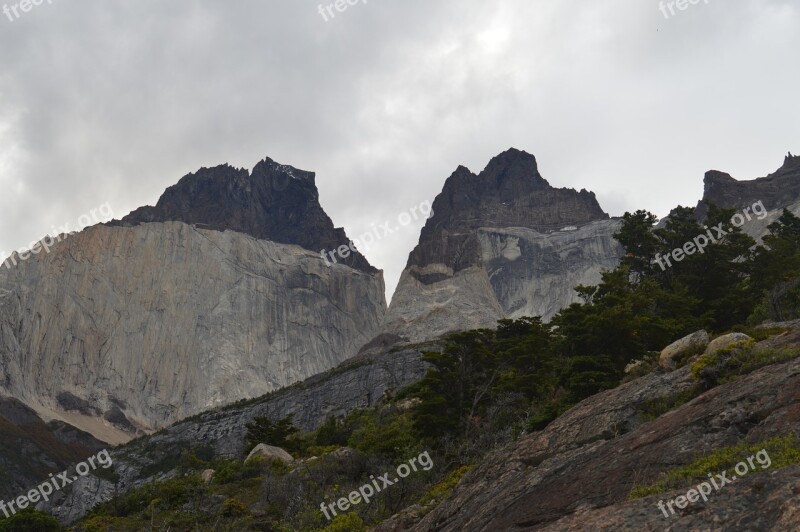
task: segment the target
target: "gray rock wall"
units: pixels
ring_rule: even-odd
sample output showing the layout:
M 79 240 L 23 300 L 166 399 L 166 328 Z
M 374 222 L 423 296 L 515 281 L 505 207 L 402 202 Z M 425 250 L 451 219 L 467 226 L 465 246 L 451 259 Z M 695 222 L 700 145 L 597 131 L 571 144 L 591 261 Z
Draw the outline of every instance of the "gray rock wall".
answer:
M 202 230 L 178 221 L 123 227 L 95 226 L 62 241 L 48 253 L 43 252 L 9 269 L 0 266 L 0 391 L 54 413 L 81 402 L 83 411 L 107 418 L 103 423 L 125 427 L 125 420 L 142 430 L 155 429 L 193 414 L 244 398 L 255 397 L 330 369 L 355 354 L 359 347 L 375 336 L 386 306 L 382 273 L 361 272 L 342 265 L 326 266 L 319 255 L 294 245 L 278 244 L 231 231 Z
M 540 315 L 547 321 L 563 308 L 578 300 L 574 287 L 580 284 L 596 284 L 600 282 L 602 271 L 615 268 L 625 250 L 612 236 L 620 227 L 620 219 L 593 221 L 574 230 L 545 233 L 525 228 L 481 228 L 476 231 L 481 256 L 480 264 L 454 273 L 452 268 L 444 264 L 432 264 L 423 268 L 412 266 L 404 270 L 383 325 L 383 332 L 403 336 L 412 341 L 424 341 L 452 331 L 485 327 L 494 328 L 498 319 Z M 438 276 L 436 280 L 425 284 L 418 278 Z

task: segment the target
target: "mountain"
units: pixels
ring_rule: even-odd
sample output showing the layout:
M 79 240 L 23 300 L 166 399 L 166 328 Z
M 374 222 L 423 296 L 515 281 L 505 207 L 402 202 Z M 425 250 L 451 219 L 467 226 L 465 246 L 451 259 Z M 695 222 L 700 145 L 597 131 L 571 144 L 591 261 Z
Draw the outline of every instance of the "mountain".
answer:
M 601 270 L 615 268 L 623 250 L 612 237 L 621 222 L 610 218 L 601 208 L 592 192 L 553 187 L 540 175 L 535 157 L 523 151 L 511 149 L 492 159 L 478 176 L 461 165 L 447 180 L 433 204 L 433 214 L 422 230 L 419 243 L 410 255 L 384 322 L 383 333 L 403 336 L 413 341 L 429 339 L 451 331 L 494 326 L 498 319 L 540 315 L 547 319 L 578 298 L 573 289 L 577 284 L 592 284 L 599 281 Z
M 222 166 L 188 175 L 166 191 L 155 207 L 142 207 L 120 221 L 90 227 L 57 243 L 49 253 L 40 253 L 10 268 L 0 268 L 0 392 L 18 399 L 47 419 L 61 419 L 106 441 L 120 443 L 139 431 L 151 431 L 210 408 L 261 395 L 332 368 L 356 353 L 357 348 L 375 336 L 386 307 L 382 272 L 375 270 L 359 253 L 352 253 L 350 265 L 325 265 L 319 251 L 349 242 L 343 230 L 335 228 L 320 206 L 313 174 L 265 159 L 250 172 Z
M 220 231 L 228 230 L 252 236 L 258 239 L 284 244 L 293 244 L 312 251 L 331 250 L 349 242 L 343 228 L 336 228 L 319 203 L 319 196 L 315 182 L 315 174 L 277 163 L 267 157 L 255 166 L 252 172 L 223 165 L 211 169 L 205 168 L 184 177 L 175 185 L 167 189 L 154 207 L 148 206 L 139 208 L 119 221 L 108 225 L 129 227 L 154 222 L 178 221 Z M 339 262 L 368 273 L 379 272 L 356 250 Z
M 760 200 L 769 211 L 785 208 L 800 201 L 800 156 L 794 156 L 790 154 L 785 157 L 784 164 L 775 172 L 767 176 L 748 181 L 739 181 L 726 173 L 714 170 L 707 172 L 704 178 L 704 196 L 697 206 L 697 213 L 700 218 L 704 217 L 710 203 L 720 206 L 743 209 Z
M 755 238 L 759 239 L 767 233 L 767 227 L 777 219 L 785 207 L 796 214 L 800 214 L 800 156 L 785 156 L 784 164 L 776 171 L 768 176 L 746 181 L 737 180 L 727 173 L 713 170 L 706 173 L 704 179 L 704 193 L 696 208 L 696 216 L 702 220 L 706 215 L 709 204 L 741 210 L 749 208 L 755 203 L 760 202 L 769 213 L 765 216 L 754 217 L 742 226 L 743 231 Z
M 573 286 L 598 282 L 601 269 L 615 268 L 623 251 L 612 235 L 621 224 L 604 213 L 591 192 L 552 188 L 540 174 L 534 156 L 513 149 L 494 158 L 480 175 L 460 167 L 446 182 L 408 263 L 385 321 L 377 293 L 381 276 L 358 264 L 325 266 L 317 250 L 347 242 L 311 202 L 301 200 L 303 186 L 289 186 L 302 172 L 272 163 L 253 173 L 271 182 L 247 187 L 247 180 L 228 166 L 196 173 L 220 172 L 220 178 L 184 179 L 153 207 L 142 208 L 121 220 L 80 233 L 52 251 L 61 252 L 70 296 L 57 299 L 56 313 L 77 331 L 81 322 L 70 302 L 80 300 L 95 329 L 108 330 L 105 307 L 153 314 L 143 331 L 184 318 L 163 335 L 133 337 L 151 353 L 151 343 L 200 346 L 205 357 L 194 372 L 181 373 L 180 363 L 195 364 L 195 358 L 136 359 L 118 373 L 143 374 L 149 379 L 125 385 L 163 394 L 168 376 L 177 390 L 218 390 L 208 409 L 113 450 L 114 476 L 81 478 L 44 508 L 66 523 L 85 517 L 90 507 L 119 496 L 82 524 L 139 528 L 156 520 L 164 529 L 214 521 L 235 528 L 314 527 L 327 525 L 316 504 L 365 484 L 367 476 L 394 468 L 400 459 L 430 448 L 437 468 L 353 511 L 381 530 L 467 530 L 620 528 L 643 529 L 664 526 L 656 502 L 682 494 L 659 480 L 678 469 L 694 467 L 699 457 L 784 436 L 797 427 L 798 322 L 751 329 L 740 354 L 699 354 L 677 369 L 661 367 L 651 351 L 617 387 L 603 391 L 606 362 L 582 354 L 550 358 L 549 350 L 570 347 L 570 338 L 545 345 L 537 335 L 515 344 L 514 335 L 539 322 L 523 320 L 500 331 L 503 341 L 490 342 L 484 331 L 463 334 L 463 344 L 438 337 L 449 331 L 495 326 L 498 318 L 537 315 L 548 317 L 574 299 Z M 798 479 L 798 468 L 777 466 L 774 472 L 738 482 L 711 504 L 676 517 L 684 528 L 706 528 L 736 515 L 762 528 L 794 523 L 787 491 Z M 225 406 L 234 396 L 253 397 L 257 379 L 229 367 L 256 366 L 247 349 L 257 338 L 324 351 L 317 338 L 334 339 L 340 332 L 341 360 L 280 390 Z M 114 396 L 105 404 L 76 386 L 54 393 L 59 415 L 82 416 L 111 425 L 141 427 L 133 413 L 150 403 Z M 287 418 L 300 430 L 294 462 L 264 467 L 246 463 L 250 424 Z M 281 225 L 253 205 L 274 205 L 267 197 L 290 189 L 295 208 L 305 209 L 322 237 Z M 470 414 L 463 439 L 418 439 L 415 422 L 439 423 L 452 401 Z M 256 313 L 260 298 L 226 285 L 220 296 L 218 275 L 230 284 L 243 271 L 237 282 L 271 297 L 268 287 L 280 286 L 286 297 L 267 300 L 271 311 L 284 301 L 300 307 L 260 328 L 268 312 Z M 0 308 L 2 331 L 24 339 L 32 335 L 26 312 L 14 310 L 11 294 Z M 546 385 L 550 370 L 558 372 L 551 404 L 530 403 L 519 420 L 512 415 L 522 394 Z M 773 215 L 793 194 L 768 199 L 762 179 L 737 196 L 741 209 L 761 199 Z M 53 269 L 12 294 L 29 309 L 38 289 L 44 301 L 60 293 L 46 282 Z M 518 357 L 519 366 L 482 367 L 481 356 L 500 352 Z M 220 340 L 188 320 L 214 298 L 225 311 L 199 314 Z M 78 361 L 51 360 L 71 382 Z M 663 487 L 664 494 L 628 501 L 633 492 Z M 792 189 L 793 160 L 787 160 L 781 189 Z M 562 409 L 558 400 L 584 388 L 591 390 Z M 285 360 L 270 350 L 262 375 Z M 144 243 L 117 241 L 117 234 L 149 235 Z M 121 334 L 108 340 L 134 351 L 134 341 Z M 474 407 L 487 394 L 498 402 L 484 412 Z M 166 259 L 153 266 L 128 249 Z M 121 327 L 135 331 L 141 323 L 124 314 Z M 312 293 L 329 304 L 325 312 L 312 308 Z M 259 285 L 259 262 L 275 283 Z M 731 193 L 718 187 L 707 194 L 728 201 Z M 431 364 L 440 376 L 419 384 Z M 300 319 L 316 320 L 312 326 L 292 328 Z M 112 262 L 121 256 L 132 263 L 129 269 Z M 363 529 L 348 521 L 334 524 L 344 529 Z M 446 393 L 429 395 L 438 381 Z M 101 273 L 115 281 L 91 282 Z M 126 307 L 115 306 L 124 289 Z M 356 357 L 352 349 L 371 338 Z M 235 264 L 234 274 L 216 263 Z M 607 336 L 633 335 L 624 328 Z M 21 323 L 24 334 L 17 334 L 11 323 Z M 302 283 L 329 287 L 323 293 Z M 131 276 L 126 285 L 119 277 L 124 270 Z M 355 317 L 368 325 L 358 329 Z M 472 377 L 482 383 L 470 389 Z M 42 323 L 60 323 L 51 316 Z

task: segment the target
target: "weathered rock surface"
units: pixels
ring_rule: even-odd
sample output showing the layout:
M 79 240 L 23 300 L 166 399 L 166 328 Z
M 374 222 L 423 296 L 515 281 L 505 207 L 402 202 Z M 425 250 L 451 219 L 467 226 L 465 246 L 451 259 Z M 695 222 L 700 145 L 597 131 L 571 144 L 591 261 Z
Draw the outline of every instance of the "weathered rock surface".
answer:
M 744 440 L 752 443 L 797 431 L 800 415 L 800 358 L 786 363 L 766 367 L 730 383 L 712 389 L 650 422 L 641 413 L 649 400 L 671 396 L 694 386 L 687 367 L 665 374 L 652 374 L 585 400 L 542 431 L 529 435 L 489 456 L 463 479 L 449 498 L 410 529 L 415 530 L 473 530 L 478 531 L 552 529 L 597 530 L 609 529 L 608 515 L 627 520 L 644 530 L 663 529 L 669 525 L 656 505 L 658 497 L 627 503 L 628 494 L 635 485 L 649 485 L 656 481 L 660 473 L 691 463 L 696 457 Z M 759 523 L 795 524 L 798 468 L 777 473 L 754 474 L 736 490 L 721 492 L 712 509 L 686 510 L 682 523 L 713 523 L 722 516 L 731 520 L 718 520 L 712 529 L 762 529 Z M 746 496 L 753 497 L 740 511 L 739 503 Z M 757 519 L 755 509 L 761 508 L 768 512 Z M 695 529 L 677 525 L 673 530 Z M 760 490 L 759 477 L 768 489 Z M 728 528 L 731 522 L 741 527 Z
M 615 268 L 623 250 L 612 235 L 619 227 L 620 221 L 608 219 L 591 192 L 552 188 L 539 174 L 535 158 L 527 153 L 512 149 L 494 158 L 479 176 L 460 166 L 448 180 L 433 205 L 434 213 L 423 228 L 418 246 L 411 252 L 383 326 L 384 333 L 401 335 L 413 341 L 430 339 L 455 330 L 495 326 L 498 319 L 538 314 L 549 320 L 558 310 L 577 300 L 574 285 L 599 283 L 601 270 Z
M 743 333 L 729 333 L 716 338 L 708 344 L 704 352 L 706 354 L 712 355 L 730 346 L 739 342 L 750 340 L 753 338 Z
M 588 527 L 595 531 L 669 531 L 698 530 L 719 532 L 731 530 L 743 530 L 762 531 L 766 530 L 787 531 L 797 530 L 800 522 L 800 466 L 792 466 L 772 472 L 739 478 L 736 482 L 713 494 L 706 504 L 693 504 L 673 516 L 657 518 L 654 514 L 659 500 L 670 500 L 686 494 L 686 490 L 678 490 L 655 496 L 596 509 L 592 508 L 580 509 L 571 515 L 539 529 L 545 531 L 560 532 L 585 531 Z
M 662 350 L 659 357 L 659 364 L 661 368 L 670 370 L 675 369 L 676 364 L 676 360 L 695 350 L 698 355 L 708 346 L 710 339 L 708 334 L 705 330 L 701 330 L 686 336 L 674 342 Z
M 284 463 L 290 463 L 294 462 L 294 458 L 286 451 L 282 448 L 262 443 L 251 450 L 245 460 L 246 463 L 255 457 L 259 457 L 268 461 L 273 460 L 277 460 Z
M 312 175 L 262 161 L 248 181 L 247 172 L 219 169 L 187 177 L 165 194 L 155 211 L 146 209 L 118 224 L 92 226 L 10 269 L 0 267 L 0 390 L 55 418 L 70 415 L 69 422 L 96 435 L 98 423 L 127 432 L 156 429 L 210 408 L 258 396 L 338 366 L 376 335 L 386 307 L 382 274 L 324 263 L 316 246 L 325 245 L 324 230 L 312 249 L 260 239 L 271 236 L 292 241 L 296 235 L 281 225 L 272 228 L 273 213 L 259 213 L 258 206 L 290 216 L 279 201 L 285 192 L 287 204 L 309 218 L 306 225 L 296 220 L 296 227 L 312 234 L 319 224 L 333 226 L 318 206 Z M 258 237 L 231 230 L 206 229 L 180 221 L 151 221 L 172 217 L 176 208 L 188 221 L 209 222 L 222 228 L 226 223 L 254 232 L 263 221 L 265 232 Z M 235 218 L 239 202 L 245 202 L 247 216 Z M 222 187 L 226 203 L 213 202 Z

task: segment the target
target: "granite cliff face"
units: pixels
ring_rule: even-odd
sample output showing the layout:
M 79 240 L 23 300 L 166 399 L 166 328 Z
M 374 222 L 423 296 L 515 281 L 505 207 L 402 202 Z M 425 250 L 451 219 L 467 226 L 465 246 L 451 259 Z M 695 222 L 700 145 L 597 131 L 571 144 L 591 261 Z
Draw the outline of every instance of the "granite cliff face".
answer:
M 376 335 L 385 307 L 383 276 L 365 262 L 355 269 L 341 264 L 326 267 L 318 250 L 348 241 L 342 230 L 335 228 L 318 204 L 313 175 L 267 161 L 258 164 L 249 180 L 247 172 L 221 167 L 188 176 L 164 195 L 156 208 L 142 208 L 120 222 L 91 227 L 56 244 L 49 253 L 40 253 L 10 269 L 0 268 L 0 391 L 25 402 L 45 417 L 62 419 L 107 441 L 120 442 L 139 429 L 152 430 L 212 407 L 263 394 L 330 369 L 356 353 L 359 347 Z
M 429 339 L 450 331 L 494 326 L 500 318 L 540 315 L 547 319 L 576 299 L 574 285 L 599 282 L 601 270 L 617 266 L 623 248 L 612 237 L 620 223 L 602 211 L 592 192 L 554 188 L 540 175 L 535 158 L 524 152 L 512 149 L 496 156 L 478 176 L 461 166 L 450 176 L 433 205 L 434 214 L 423 228 L 418 246 L 411 252 L 385 321 L 383 332 L 404 336 L 413 341 Z

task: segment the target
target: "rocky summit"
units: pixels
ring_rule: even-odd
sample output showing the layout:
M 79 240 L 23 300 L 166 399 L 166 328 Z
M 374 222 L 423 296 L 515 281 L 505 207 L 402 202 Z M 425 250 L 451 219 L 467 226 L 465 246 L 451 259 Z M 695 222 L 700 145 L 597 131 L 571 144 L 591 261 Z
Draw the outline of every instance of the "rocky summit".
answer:
M 591 191 L 552 187 L 540 174 L 535 156 L 523 151 L 511 149 L 492 159 L 485 169 L 477 175 L 461 165 L 448 179 L 433 205 L 434 214 L 422 230 L 419 243 L 410 255 L 386 318 L 384 332 L 404 336 L 414 341 L 429 339 L 450 331 L 492 326 L 501 318 L 537 315 L 549 318 L 576 299 L 573 286 L 599 282 L 601 270 L 615 267 L 623 251 L 613 237 L 620 224 L 603 211 Z
M 209 408 L 260 395 L 330 369 L 356 353 L 359 347 L 375 336 L 386 307 L 383 276 L 356 253 L 350 265 L 326 266 L 318 249 L 348 241 L 343 229 L 336 229 L 319 204 L 313 175 L 266 159 L 250 173 L 223 166 L 190 174 L 165 192 L 156 207 L 143 207 L 120 221 L 88 228 L 14 267 L 0 269 L 0 392 L 23 401 L 46 419 L 62 419 L 106 441 L 118 443 L 141 431 L 150 431 Z
M 800 156 L 789 155 L 785 157 L 784 164 L 776 171 L 768 176 L 746 181 L 737 180 L 727 173 L 714 170 L 706 172 L 704 180 L 704 194 L 702 199 L 698 204 L 696 212 L 699 218 L 704 217 L 710 204 L 741 209 L 749 206 L 755 201 L 761 201 L 768 210 L 775 210 L 794 205 L 800 202 Z
M 314 173 L 297 169 L 266 158 L 257 164 L 252 172 L 223 165 L 213 168 L 204 168 L 183 178 L 175 185 L 167 189 L 154 207 L 148 206 L 139 208 L 118 222 L 110 224 L 128 227 L 151 222 L 177 221 L 219 231 L 230 230 L 272 242 L 296 245 L 311 251 L 332 250 L 350 242 L 342 228 L 336 228 L 321 206 Z M 357 250 L 339 262 L 372 274 L 378 272 Z

